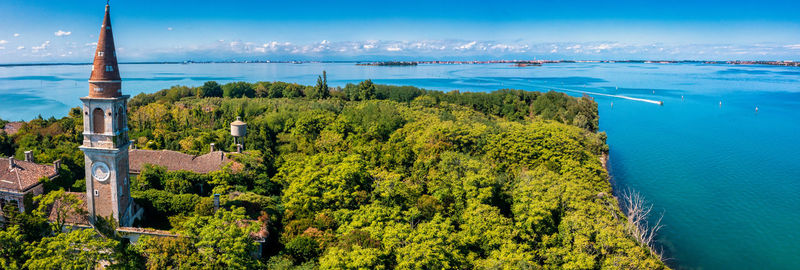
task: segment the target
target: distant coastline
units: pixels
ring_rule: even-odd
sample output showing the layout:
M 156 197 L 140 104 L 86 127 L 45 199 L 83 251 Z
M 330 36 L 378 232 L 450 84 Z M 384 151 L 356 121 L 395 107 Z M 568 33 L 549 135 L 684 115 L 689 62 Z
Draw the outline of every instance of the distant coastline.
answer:
M 385 62 L 364 62 L 356 63 L 356 65 L 361 66 L 414 66 L 418 65 L 418 62 L 414 62 L 396 61 L 389 61 Z
M 762 65 L 781 66 L 800 67 L 800 61 L 744 61 L 740 60 L 730 61 L 683 60 L 513 60 L 457 61 L 441 60 L 419 61 L 286 61 L 252 60 L 241 61 L 237 60 L 221 61 L 157 61 L 135 62 L 120 62 L 120 64 L 198 64 L 231 63 L 249 64 L 256 63 L 290 63 L 294 64 L 315 63 L 354 63 L 361 66 L 414 66 L 422 64 L 449 64 L 453 65 L 470 64 L 511 64 L 519 66 L 536 66 L 544 64 L 571 63 L 631 63 L 654 64 L 673 64 L 692 63 L 696 64 L 733 65 Z M 0 67 L 35 66 L 89 65 L 92 63 L 20 63 L 0 64 Z

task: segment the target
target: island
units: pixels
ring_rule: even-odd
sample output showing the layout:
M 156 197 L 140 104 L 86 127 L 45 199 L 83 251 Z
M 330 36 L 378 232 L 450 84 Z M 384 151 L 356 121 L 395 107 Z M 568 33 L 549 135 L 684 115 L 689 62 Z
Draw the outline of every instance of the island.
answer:
M 172 267 L 267 269 L 317 268 L 412 269 L 624 268 L 629 269 L 666 269 L 648 236 L 651 231 L 629 218 L 627 196 L 613 191 L 604 165 L 608 150 L 605 133 L 598 131 L 597 104 L 589 97 L 575 98 L 562 93 L 503 89 L 491 92 L 432 91 L 411 86 L 378 85 L 369 80 L 330 88 L 322 75 L 315 86 L 283 82 L 235 82 L 222 85 L 210 81 L 199 87 L 177 86 L 150 94 L 138 94 L 128 100 L 127 122 L 131 163 L 130 195 L 143 214 L 133 227 L 117 228 L 112 219 L 99 219 L 96 231 L 106 237 L 94 237 L 96 230 L 80 228 L 86 186 L 84 157 L 81 151 L 83 114 L 81 108 L 73 108 L 65 118 L 33 119 L 18 125 L 13 135 L 0 130 L 0 154 L 21 160 L 29 155 L 32 163 L 50 164 L 58 160 L 58 177 L 41 180 L 44 195 L 24 200 L 29 211 L 19 211 L 13 203 L 2 208 L 6 229 L 0 232 L 3 260 L 21 265 L 42 265 L 74 258 L 67 247 L 80 244 L 84 255 L 111 265 L 126 268 L 161 269 Z M 238 139 L 231 135 L 231 121 L 247 128 L 236 132 Z M 132 241 L 123 240 L 131 235 L 143 235 Z
M 362 66 L 416 66 L 418 62 L 414 62 L 394 61 L 390 61 L 386 62 L 376 62 L 362 63 L 358 63 L 355 65 Z

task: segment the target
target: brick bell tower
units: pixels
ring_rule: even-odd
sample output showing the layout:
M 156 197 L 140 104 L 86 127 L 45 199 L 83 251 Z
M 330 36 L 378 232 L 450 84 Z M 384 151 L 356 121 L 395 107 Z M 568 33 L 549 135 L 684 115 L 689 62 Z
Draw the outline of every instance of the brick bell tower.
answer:
M 86 185 L 87 191 L 87 206 L 90 220 L 93 224 L 97 217 L 112 217 L 119 222 L 119 226 L 132 226 L 135 208 L 130 195 L 127 113 L 127 100 L 129 96 L 121 94 L 121 80 L 117 62 L 109 12 L 110 8 L 108 3 L 105 7 L 105 16 L 102 24 L 89 82 L 89 95 L 80 99 L 83 103 L 84 137 L 83 144 L 80 148 L 85 154 Z

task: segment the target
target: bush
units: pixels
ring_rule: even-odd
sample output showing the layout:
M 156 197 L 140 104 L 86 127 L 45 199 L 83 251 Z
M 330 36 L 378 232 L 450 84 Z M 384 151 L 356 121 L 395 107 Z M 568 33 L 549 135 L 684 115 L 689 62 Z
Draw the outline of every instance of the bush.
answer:
M 285 249 L 286 254 L 292 257 L 296 264 L 301 264 L 310 261 L 314 260 L 320 255 L 319 245 L 316 240 L 310 237 L 304 236 L 298 236 L 293 239 L 288 243 L 286 244 Z

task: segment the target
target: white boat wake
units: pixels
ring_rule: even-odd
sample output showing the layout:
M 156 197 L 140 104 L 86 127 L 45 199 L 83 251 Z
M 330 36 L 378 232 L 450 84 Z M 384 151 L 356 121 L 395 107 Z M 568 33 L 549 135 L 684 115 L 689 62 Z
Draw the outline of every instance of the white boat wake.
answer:
M 590 95 L 602 96 L 618 98 L 629 100 L 644 102 L 659 105 L 663 105 L 663 101 L 653 100 L 648 99 L 631 97 L 622 95 L 618 95 L 602 93 L 593 92 L 578 90 L 563 88 L 548 86 L 541 86 L 541 87 L 550 89 L 554 89 L 564 91 L 579 93 Z

